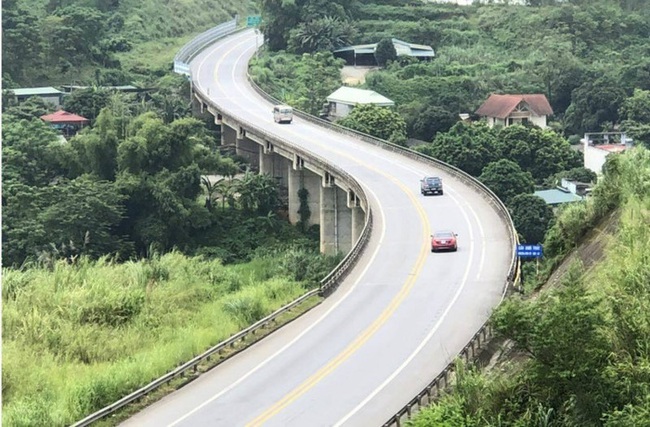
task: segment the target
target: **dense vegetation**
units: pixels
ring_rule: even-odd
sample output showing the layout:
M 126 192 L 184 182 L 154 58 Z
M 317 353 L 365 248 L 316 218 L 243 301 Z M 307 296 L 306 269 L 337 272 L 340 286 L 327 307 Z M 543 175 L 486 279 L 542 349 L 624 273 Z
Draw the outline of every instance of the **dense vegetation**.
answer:
M 66 84 L 90 84 L 117 85 L 138 83 L 148 87 L 169 72 L 174 54 L 195 34 L 232 18 L 236 13 L 241 17 L 255 8 L 252 1 L 221 0 L 216 4 L 208 0 L 174 1 L 166 2 L 164 8 L 157 0 L 9 0 L 2 2 L 2 38 L 3 88 Z
M 3 353 L 2 362 L 2 424 L 6 426 L 60 426 L 69 425 L 158 377 L 301 295 L 333 267 L 334 259 L 326 260 L 299 246 L 285 251 L 259 250 L 251 263 L 225 266 L 218 260 L 207 261 L 199 257 L 189 258 L 177 252 L 150 256 L 147 260 L 118 264 L 105 257 L 95 262 L 83 256 L 72 265 L 64 261 L 55 262 L 50 268 L 32 268 L 21 271 L 4 269 L 2 292 Z
M 329 8 L 320 8 L 317 0 L 305 1 L 300 8 L 291 3 L 268 1 L 262 3 L 268 37 L 273 33 L 293 34 L 290 30 L 298 23 L 308 28 L 336 7 L 339 19 L 349 19 L 356 30 L 350 37 L 350 43 L 375 43 L 391 37 L 432 46 L 437 54 L 432 62 L 419 62 L 400 57 L 384 69 L 367 75 L 366 86 L 395 101 L 397 109 L 407 122 L 407 136 L 429 142 L 439 132 L 447 131 L 458 119 L 458 113 L 473 113 L 490 93 L 544 93 L 555 111 L 553 127 L 567 136 L 610 129 L 617 125 L 626 130 L 636 141 L 650 143 L 650 134 L 647 122 L 650 101 L 650 4 L 642 1 L 617 2 L 612 0 L 555 2 L 551 1 L 536 2 L 544 7 L 527 7 L 491 5 L 464 7 L 399 0 L 350 2 L 344 1 L 330 2 Z M 268 44 L 271 51 L 286 50 L 291 54 L 300 54 L 287 41 Z M 323 41 L 312 48 L 316 51 L 330 51 L 336 37 L 323 37 Z M 275 78 L 282 79 L 286 74 L 278 73 Z M 266 20 L 267 16 L 284 18 Z M 285 58 L 288 53 L 277 53 Z
M 86 129 L 66 143 L 60 143 L 55 133 L 45 124 L 34 117 L 42 112 L 36 104 L 31 118 L 25 117 L 29 104 L 8 108 L 3 116 L 3 265 L 19 266 L 28 261 L 45 261 L 62 258 L 72 260 L 81 255 L 97 257 L 107 254 L 117 255 L 119 259 L 146 256 L 149 251 L 164 252 L 176 247 L 187 253 L 213 254 L 228 262 L 250 259 L 251 251 L 261 245 L 268 246 L 280 241 L 290 241 L 302 235 L 276 214 L 281 204 L 275 179 L 262 175 L 244 174 L 239 180 L 232 177 L 241 170 L 237 163 L 218 154 L 214 135 L 197 119 L 166 117 L 152 105 L 147 112 L 140 112 L 142 104 L 114 94 L 98 115 L 93 127 Z M 207 191 L 203 191 L 201 175 L 224 175 L 217 184 L 203 179 Z
M 605 260 L 588 271 L 575 263 L 561 285 L 535 299 L 510 298 L 495 312 L 493 320 L 499 334 L 513 341 L 525 359 L 505 370 L 494 370 L 484 374 L 461 368 L 457 387 L 437 404 L 421 412 L 408 424 L 414 427 L 436 426 L 631 426 L 650 426 L 650 379 L 648 375 L 650 331 L 648 312 L 650 308 L 650 264 L 648 260 L 650 249 L 650 151 L 638 148 L 608 161 L 604 182 L 598 184 L 594 197 L 586 202 L 569 206 L 559 216 L 546 238 L 545 247 L 550 265 L 555 264 L 592 227 L 608 212 L 618 208 L 621 223 L 615 237 L 607 243 Z

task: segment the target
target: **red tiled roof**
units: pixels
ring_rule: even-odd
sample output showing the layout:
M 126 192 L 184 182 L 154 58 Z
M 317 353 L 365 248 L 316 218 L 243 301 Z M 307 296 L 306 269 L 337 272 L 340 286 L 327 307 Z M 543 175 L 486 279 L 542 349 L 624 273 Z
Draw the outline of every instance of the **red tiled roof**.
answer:
M 61 110 L 54 113 L 46 115 L 41 116 L 41 119 L 47 122 L 56 123 L 88 123 L 90 119 L 87 119 L 81 116 Z
M 545 95 L 541 94 L 502 95 L 492 94 L 481 106 L 475 113 L 481 116 L 498 118 L 503 119 L 507 118 L 522 101 L 528 105 L 532 112 L 540 116 L 553 114 L 553 111 Z

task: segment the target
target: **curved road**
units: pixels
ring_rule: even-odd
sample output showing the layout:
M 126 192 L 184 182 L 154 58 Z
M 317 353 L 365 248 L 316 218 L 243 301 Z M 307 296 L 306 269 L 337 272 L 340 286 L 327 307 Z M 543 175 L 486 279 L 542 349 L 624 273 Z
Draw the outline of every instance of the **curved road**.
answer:
M 251 89 L 246 80 L 247 63 L 259 42 L 251 29 L 221 40 L 198 55 L 190 64 L 198 91 L 208 94 L 220 109 L 286 139 L 344 168 L 360 182 L 369 196 L 375 219 L 370 244 L 351 274 L 331 297 L 307 314 L 126 421 L 126 426 L 379 426 L 429 383 L 461 350 L 501 300 L 512 255 L 508 229 L 491 205 L 472 189 L 439 170 L 327 130 L 295 117 L 291 126 L 274 124 L 270 105 Z M 434 229 L 452 229 L 459 234 L 459 250 L 455 253 L 430 253 L 429 236 Z M 419 192 L 419 179 L 428 174 L 441 175 L 445 185 L 445 196 L 422 197 Z

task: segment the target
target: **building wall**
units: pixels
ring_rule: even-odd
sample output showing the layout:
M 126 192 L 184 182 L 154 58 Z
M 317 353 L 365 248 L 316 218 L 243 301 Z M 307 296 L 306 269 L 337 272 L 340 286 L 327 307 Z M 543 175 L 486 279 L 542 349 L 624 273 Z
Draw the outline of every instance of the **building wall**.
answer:
M 334 109 L 330 109 L 330 115 L 334 118 L 341 118 L 345 117 L 351 112 L 354 107 L 354 106 L 346 104 L 340 103 L 332 103 L 335 107 Z
M 487 120 L 488 125 L 491 127 L 498 125 L 506 127 L 510 125 L 518 124 L 522 124 L 522 119 L 526 118 L 530 122 L 535 125 L 543 129 L 547 127 L 546 116 L 536 116 L 532 116 L 524 117 L 509 117 L 506 119 L 488 117 Z
M 593 171 L 599 175 L 602 174 L 602 166 L 604 165 L 607 155 L 612 154 L 605 150 L 593 147 L 594 146 L 585 145 L 584 150 L 584 167 Z

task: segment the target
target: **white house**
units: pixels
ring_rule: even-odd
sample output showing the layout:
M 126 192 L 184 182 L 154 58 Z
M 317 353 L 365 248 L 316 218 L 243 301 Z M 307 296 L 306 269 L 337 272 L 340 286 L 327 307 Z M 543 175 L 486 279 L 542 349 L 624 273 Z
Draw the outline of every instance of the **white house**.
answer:
M 486 119 L 490 127 L 500 125 L 506 127 L 515 124 L 520 124 L 531 123 L 542 128 L 547 128 L 547 116 L 552 115 L 553 111 L 545 95 L 539 94 L 501 95 L 496 94 L 492 94 L 481 106 L 476 112 L 476 114 Z
M 332 118 L 336 119 L 346 117 L 357 104 L 372 104 L 383 107 L 391 107 L 395 105 L 393 101 L 379 94 L 375 91 L 342 86 L 326 98 L 328 102 L 328 115 Z
M 626 138 L 625 133 L 621 132 L 601 132 L 599 133 L 587 133 L 581 141 L 583 145 L 584 167 L 591 170 L 600 176 L 602 173 L 602 169 L 607 157 L 611 154 L 621 153 L 632 146 L 632 140 Z

